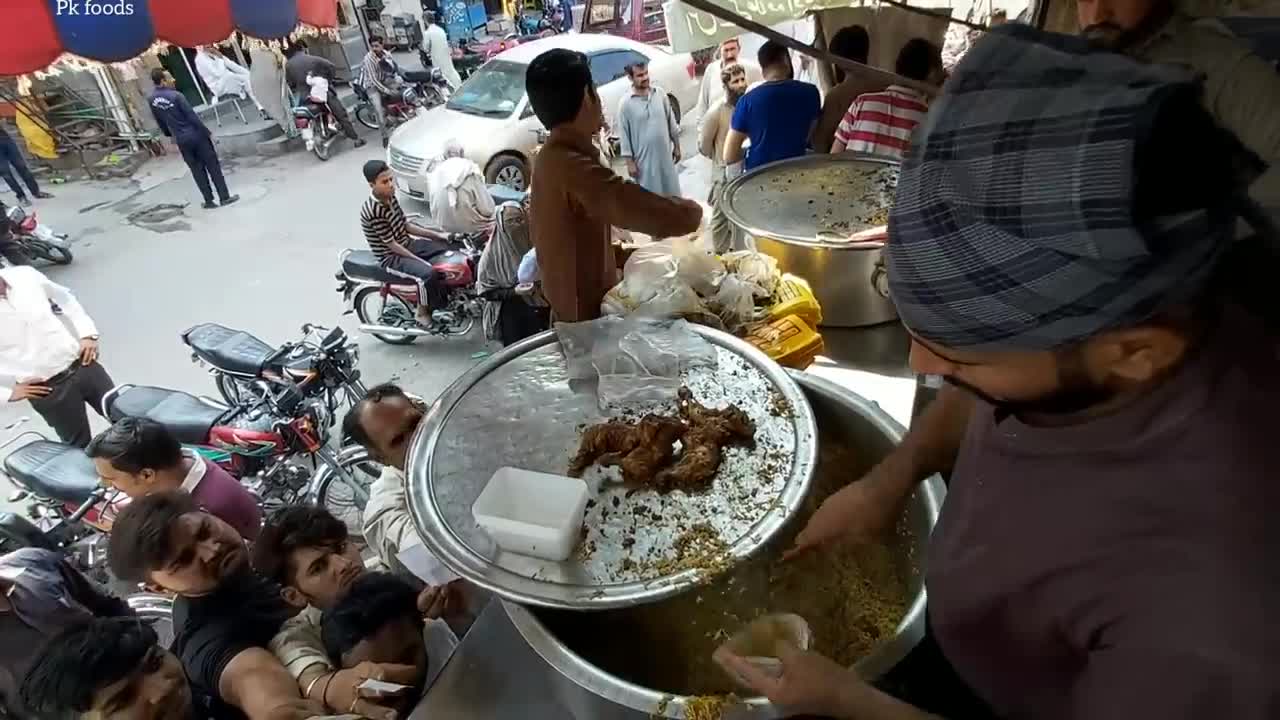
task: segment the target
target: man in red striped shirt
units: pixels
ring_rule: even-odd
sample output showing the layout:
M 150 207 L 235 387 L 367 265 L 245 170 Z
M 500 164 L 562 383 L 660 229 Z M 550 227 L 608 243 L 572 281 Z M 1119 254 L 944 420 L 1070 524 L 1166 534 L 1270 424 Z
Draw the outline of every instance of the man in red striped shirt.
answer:
M 882 91 L 862 94 L 854 100 L 837 129 L 831 150 L 833 154 L 847 151 L 901 159 L 910 143 L 911 135 L 928 110 L 928 98 L 924 93 L 906 86 L 894 84 Z M 913 38 L 904 45 L 896 60 L 895 71 L 898 75 L 919 81 L 940 84 L 944 74 L 940 48 L 922 38 Z

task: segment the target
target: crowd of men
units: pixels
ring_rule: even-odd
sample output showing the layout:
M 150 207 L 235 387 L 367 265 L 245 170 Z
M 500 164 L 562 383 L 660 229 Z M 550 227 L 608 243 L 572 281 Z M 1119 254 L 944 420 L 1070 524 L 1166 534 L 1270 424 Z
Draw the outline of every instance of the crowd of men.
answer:
M 1185 19 L 1163 0 L 1079 0 L 1082 39 L 1006 25 L 977 42 L 936 95 L 926 99 L 915 87 L 942 77 L 937 49 L 912 39 L 899 52 L 897 72 L 917 84 L 869 87 L 847 74 L 823 102 L 815 87 L 794 80 L 786 48 L 766 43 L 758 54 L 761 83 L 749 91 L 751 69 L 725 59 L 716 71 L 724 99 L 710 99 L 699 145 L 725 168 L 799 156 L 831 132 L 830 150 L 897 152 L 904 159 L 886 247 L 889 289 L 911 338 L 911 367 L 949 382 L 893 453 L 820 506 L 787 556 L 820 551 L 838 541 L 876 542 L 921 480 L 944 472 L 950 489 L 928 551 L 929 631 L 907 660 L 874 685 L 814 652 L 780 647 L 777 673 L 723 651 L 715 658 L 738 679 L 791 712 L 852 719 L 999 718 L 1271 718 L 1280 704 L 1275 659 L 1280 583 L 1274 564 L 1277 453 L 1268 428 L 1280 395 L 1276 326 L 1242 289 L 1248 275 L 1222 275 L 1236 249 L 1279 240 L 1264 216 L 1274 212 L 1280 76 L 1215 26 Z M 91 440 L 85 413 L 111 382 L 97 362 L 97 329 L 70 293 L 30 268 L 0 269 L 0 363 L 8 401 L 29 400 L 66 442 L 86 447 L 104 480 L 134 497 L 113 524 L 107 555 L 114 576 L 173 594 L 175 642 L 167 649 L 122 601 L 102 592 L 55 552 L 28 548 L 0 557 L 0 702 L 12 717 L 131 717 L 289 720 L 344 713 L 379 719 L 401 716 L 416 701 L 475 614 L 476 593 L 462 582 L 426 588 L 406 572 L 401 556 L 418 542 L 405 500 L 406 448 L 425 409 L 398 386 L 378 386 L 348 412 L 342 431 L 384 465 L 362 519 L 362 535 L 378 568 L 370 569 L 345 523 L 318 506 L 288 506 L 264 518 L 240 484 L 145 420 L 127 419 Z M 627 70 L 635 91 L 625 99 L 634 182 L 611 171 L 596 143 L 605 118 L 585 55 L 554 49 L 531 62 L 526 81 L 532 109 L 551 134 L 533 171 L 528 232 L 551 313 L 561 322 L 592 319 L 617 276 L 614 227 L 661 237 L 691 233 L 702 219 L 699 204 L 647 188 L 675 161 L 664 103 L 639 66 Z M 832 49 L 862 63 L 870 37 L 849 27 L 832 37 Z M 385 167 L 365 169 L 379 205 L 395 203 L 378 190 Z M 365 686 L 371 678 L 408 687 L 383 695 Z
M 123 418 L 91 441 L 87 450 L 104 482 L 131 497 L 112 524 L 106 556 L 114 578 L 174 596 L 172 646 L 159 648 L 155 632 L 126 605 L 91 582 L 57 552 L 29 547 L 0 557 L 0 623 L 0 715 L 16 718 L 121 717 L 304 720 L 317 716 L 349 714 L 380 720 L 406 715 L 442 667 L 479 609 L 479 592 L 458 582 L 431 588 L 410 574 L 399 557 L 421 543 L 409 515 L 404 471 L 407 441 L 424 416 L 424 407 L 394 384 L 374 387 L 344 418 L 343 434 L 364 445 L 385 470 L 371 487 L 359 540 L 329 510 L 313 505 L 286 506 L 263 518 L 256 499 L 222 468 L 183 448 L 164 426 L 142 418 Z M 404 686 L 391 692 L 363 687 L 369 679 Z

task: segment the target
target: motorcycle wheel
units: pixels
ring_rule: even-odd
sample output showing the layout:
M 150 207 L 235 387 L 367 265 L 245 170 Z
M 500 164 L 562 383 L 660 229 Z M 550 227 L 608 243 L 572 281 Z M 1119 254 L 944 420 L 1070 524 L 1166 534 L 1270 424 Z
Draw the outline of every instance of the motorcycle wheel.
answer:
M 476 319 L 471 313 L 465 313 L 453 324 L 448 327 L 446 333 L 451 336 L 462 337 L 468 335 L 474 327 Z
M 373 325 L 416 326 L 415 310 L 399 297 L 389 294 L 385 298 L 381 297 L 380 289 L 376 287 L 365 287 L 358 291 L 353 300 L 355 311 L 361 323 Z M 376 338 L 388 344 L 399 345 L 411 344 L 416 340 L 416 336 L 393 336 L 376 333 L 370 333 Z
M 334 140 L 329 136 L 325 135 L 316 139 L 313 145 L 313 153 L 322 161 L 327 161 L 330 157 L 331 142 Z
M 35 257 L 43 259 L 58 265 L 67 265 L 73 261 L 73 255 L 69 249 L 51 244 L 35 238 L 28 238 L 24 244 L 29 253 Z
M 373 107 L 370 103 L 361 103 L 356 109 L 355 114 L 357 119 L 361 124 L 370 129 L 379 129 L 378 119 Z
M 315 486 L 314 495 L 316 503 L 344 522 L 353 536 L 363 537 L 363 511 L 368 501 L 369 487 L 382 473 L 382 465 L 370 458 L 367 451 L 356 446 L 350 446 L 338 452 L 336 469 L 328 465 L 322 467 L 314 479 Z

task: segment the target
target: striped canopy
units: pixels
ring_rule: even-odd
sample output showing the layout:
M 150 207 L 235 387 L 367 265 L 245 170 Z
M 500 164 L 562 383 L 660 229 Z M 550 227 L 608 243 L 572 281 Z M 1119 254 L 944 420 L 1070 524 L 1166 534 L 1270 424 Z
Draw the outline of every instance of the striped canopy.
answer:
M 158 41 L 185 47 L 222 42 L 236 29 L 249 36 L 265 40 L 287 37 L 301 24 L 321 28 L 337 27 L 337 0 L 0 0 L 4 22 L 0 22 L 0 76 L 18 75 L 44 69 L 65 53 L 105 63 L 126 61 L 137 57 Z

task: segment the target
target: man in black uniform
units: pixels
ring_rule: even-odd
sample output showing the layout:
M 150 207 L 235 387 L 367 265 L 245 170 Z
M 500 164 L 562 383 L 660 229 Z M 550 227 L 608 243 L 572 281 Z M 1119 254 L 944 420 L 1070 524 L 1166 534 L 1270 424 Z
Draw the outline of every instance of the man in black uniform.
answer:
M 346 110 L 336 92 L 335 85 L 337 81 L 336 66 L 326 59 L 308 54 L 305 45 L 297 43 L 286 49 L 287 60 L 284 67 L 285 81 L 299 103 L 306 97 L 309 89 L 306 80 L 309 73 L 324 77 L 329 82 L 328 107 L 347 137 L 354 140 L 354 147 L 362 147 L 366 141 L 359 137 Z
M 190 169 L 204 200 L 203 207 L 207 209 L 217 208 L 210 185 L 210 179 L 223 206 L 236 202 L 240 196 L 230 194 L 227 187 L 209 129 L 205 126 L 184 96 L 175 89 L 172 76 L 164 69 L 155 68 L 151 75 L 155 88 L 150 96 L 149 103 L 158 125 L 165 135 L 173 138 Z

